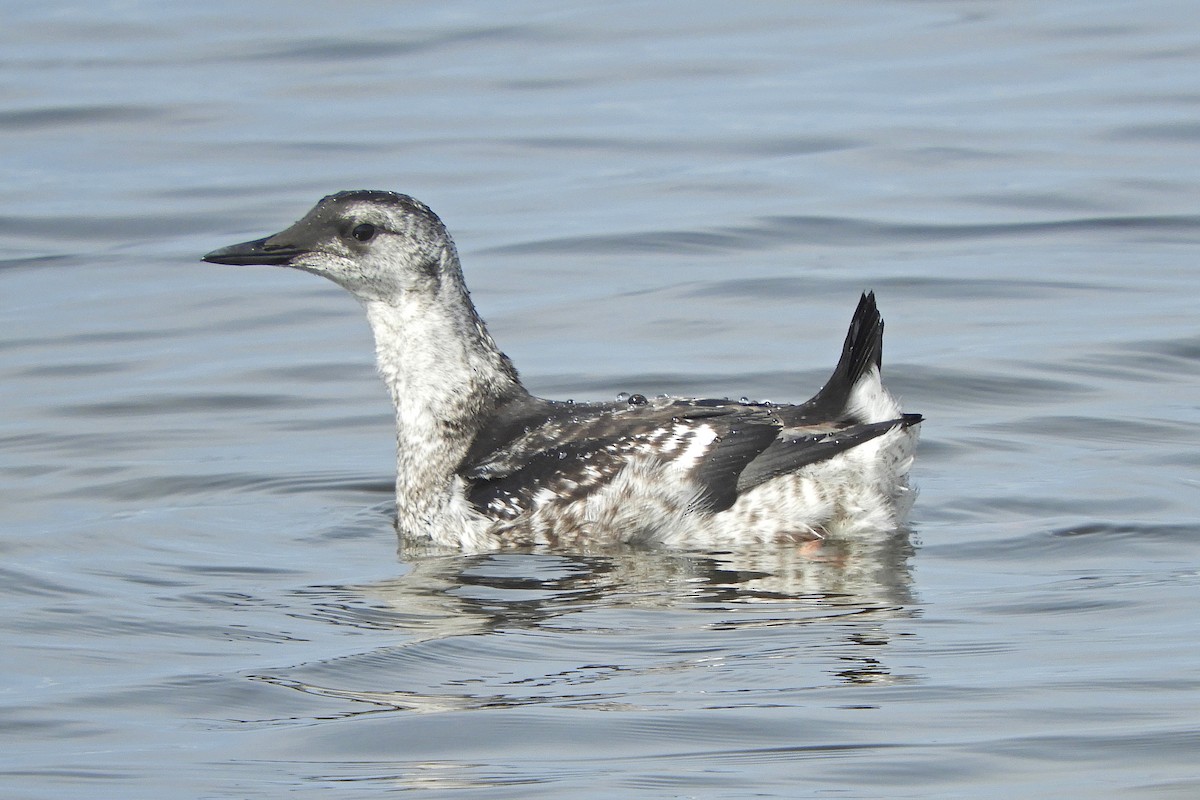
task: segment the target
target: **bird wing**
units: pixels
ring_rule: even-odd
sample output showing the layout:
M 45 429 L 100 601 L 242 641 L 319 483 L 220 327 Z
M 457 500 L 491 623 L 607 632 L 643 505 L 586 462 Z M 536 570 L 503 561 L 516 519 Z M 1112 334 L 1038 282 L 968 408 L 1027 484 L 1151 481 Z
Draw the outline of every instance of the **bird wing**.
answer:
M 643 405 L 558 403 L 530 398 L 518 406 L 503 409 L 472 445 L 457 473 L 468 482 L 468 499 L 479 511 L 510 520 L 528 512 L 538 500 L 549 497 L 560 502 L 578 502 L 608 483 L 635 461 L 657 459 L 667 463 L 688 453 L 688 475 L 695 485 L 694 508 L 714 513 L 731 507 L 739 495 L 775 477 L 830 458 L 879 436 L 897 426 L 919 423 L 919 414 L 868 424 L 810 420 L 806 426 L 784 428 L 783 420 L 794 407 L 757 405 L 711 400 L 674 400 Z
M 769 447 L 779 434 L 780 423 L 762 410 L 731 403 L 710 404 L 674 401 L 643 406 L 577 405 L 564 415 L 561 408 L 535 407 L 531 417 L 504 425 L 516 434 L 506 442 L 489 433 L 486 451 L 460 467 L 459 474 L 469 482 L 468 499 L 479 510 L 511 518 L 527 511 L 544 492 L 563 502 L 577 501 L 606 484 L 634 461 L 688 459 L 689 476 L 695 484 L 695 507 L 711 511 L 724 510 L 736 500 L 738 475 Z
M 879 422 L 847 425 L 832 431 L 826 426 L 816 426 L 810 431 L 789 430 L 787 435 L 776 439 L 739 473 L 736 483 L 736 492 L 743 493 L 775 477 L 796 471 L 808 465 L 827 460 L 841 453 L 865 443 L 898 427 L 905 427 L 919 423 L 922 418 L 916 414 L 907 414 L 899 418 Z

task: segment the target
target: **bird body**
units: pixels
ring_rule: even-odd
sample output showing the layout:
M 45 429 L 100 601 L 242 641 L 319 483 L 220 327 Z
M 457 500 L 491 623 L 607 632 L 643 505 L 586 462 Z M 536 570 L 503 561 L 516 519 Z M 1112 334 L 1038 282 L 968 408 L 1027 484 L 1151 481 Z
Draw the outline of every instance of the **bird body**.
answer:
M 391 192 L 355 191 L 328 196 L 294 226 L 276 235 L 212 251 L 204 259 L 213 263 L 287 265 L 327 277 L 349 290 L 363 305 L 375 339 L 378 368 L 395 406 L 397 437 L 396 524 L 402 534 L 475 551 L 519 543 L 571 547 L 627 542 L 699 547 L 809 540 L 840 532 L 892 529 L 900 523 L 912 499 L 907 480 L 922 418 L 904 414 L 880 381 L 882 325 L 873 294 L 863 294 L 832 377 L 815 397 L 798 405 L 634 396 L 603 403 L 558 402 L 535 397 L 524 388 L 510 360 L 500 351 L 469 299 L 455 246 L 438 217 L 418 200 Z

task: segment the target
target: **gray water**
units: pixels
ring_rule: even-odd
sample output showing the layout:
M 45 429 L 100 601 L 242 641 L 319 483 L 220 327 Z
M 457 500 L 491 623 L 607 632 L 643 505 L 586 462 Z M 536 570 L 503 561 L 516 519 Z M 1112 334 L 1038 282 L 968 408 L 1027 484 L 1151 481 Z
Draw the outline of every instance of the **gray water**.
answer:
M 550 797 L 1194 797 L 1200 794 L 1200 571 L 1200 329 L 1196 308 L 1200 284 L 1200 21 L 1191 2 L 515 3 L 214 3 L 6 3 L 0 33 L 0 410 L 0 795 L 6 798 Z M 400 189 L 428 202 L 455 233 L 477 305 L 536 393 L 605 400 L 622 390 L 801 401 L 827 377 L 859 291 L 874 288 L 888 323 L 884 372 L 908 409 L 927 415 L 915 479 L 921 490 L 909 528 L 885 540 L 742 553 L 646 552 L 427 553 L 401 547 L 391 526 L 392 422 L 358 306 L 333 285 L 294 271 L 199 264 L 202 252 L 281 229 L 325 193 L 348 188 Z

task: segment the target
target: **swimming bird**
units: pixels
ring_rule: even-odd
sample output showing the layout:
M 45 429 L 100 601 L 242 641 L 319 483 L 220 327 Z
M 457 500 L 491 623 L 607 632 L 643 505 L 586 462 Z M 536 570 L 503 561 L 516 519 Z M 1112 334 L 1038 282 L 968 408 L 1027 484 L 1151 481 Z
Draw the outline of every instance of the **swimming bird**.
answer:
M 216 264 L 288 266 L 328 278 L 350 292 L 363 305 L 374 336 L 378 368 L 395 407 L 397 438 L 396 527 L 402 535 L 470 550 L 529 544 L 570 547 L 631 542 L 693 547 L 799 542 L 863 530 L 889 530 L 898 525 L 912 500 L 907 478 L 918 436 L 920 414 L 903 414 L 880 377 L 883 324 L 873 293 L 862 294 L 832 378 L 810 399 L 797 405 L 631 395 L 607 402 L 581 403 L 540 399 L 525 389 L 511 361 L 498 347 L 469 297 L 456 248 L 442 221 L 422 202 L 397 192 L 359 190 L 328 195 L 295 224 L 271 236 L 218 249 L 203 257 Z

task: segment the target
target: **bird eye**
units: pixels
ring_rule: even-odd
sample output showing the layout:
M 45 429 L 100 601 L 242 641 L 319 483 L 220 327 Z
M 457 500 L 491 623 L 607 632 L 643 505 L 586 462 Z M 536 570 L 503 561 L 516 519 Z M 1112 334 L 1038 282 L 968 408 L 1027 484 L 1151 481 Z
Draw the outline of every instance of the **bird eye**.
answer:
M 356 226 L 351 232 L 351 236 L 356 240 L 360 242 L 366 242 L 371 240 L 375 235 L 377 230 L 375 225 L 368 223 L 364 223 Z

